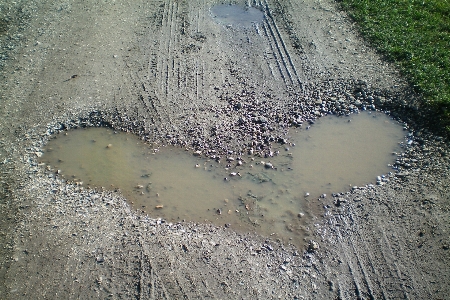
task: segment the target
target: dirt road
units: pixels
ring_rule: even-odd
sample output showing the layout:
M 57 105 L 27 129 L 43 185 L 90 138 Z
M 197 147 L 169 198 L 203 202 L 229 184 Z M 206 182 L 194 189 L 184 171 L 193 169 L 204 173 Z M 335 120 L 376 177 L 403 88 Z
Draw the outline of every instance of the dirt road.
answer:
M 181 1 L 18 1 L 2 4 L 2 60 L 0 141 L 1 185 L 1 278 L 0 299 L 50 299 L 99 298 L 178 299 L 182 298 L 243 299 L 446 299 L 450 291 L 449 143 L 421 126 L 426 122 L 406 84 L 393 68 L 363 43 L 345 14 L 339 11 L 333 1 L 234 1 L 242 7 L 250 5 L 263 13 L 262 21 L 245 26 L 225 23 L 212 15 L 210 8 L 218 2 L 205 0 Z M 380 185 L 359 187 L 321 199 L 311 199 L 310 206 L 321 206 L 321 213 L 313 218 L 309 227 L 313 241 L 301 250 L 268 238 L 202 224 L 170 223 L 133 211 L 117 191 L 91 190 L 65 182 L 55 171 L 37 164 L 42 147 L 53 134 L 81 126 L 110 126 L 118 130 L 130 131 L 151 142 L 181 146 L 192 151 L 200 151 L 204 157 L 252 154 L 256 157 L 270 154 L 272 144 L 286 142 L 287 129 L 304 125 L 323 115 L 354 113 L 364 109 L 388 110 L 403 121 L 408 137 L 394 164 L 396 168 Z

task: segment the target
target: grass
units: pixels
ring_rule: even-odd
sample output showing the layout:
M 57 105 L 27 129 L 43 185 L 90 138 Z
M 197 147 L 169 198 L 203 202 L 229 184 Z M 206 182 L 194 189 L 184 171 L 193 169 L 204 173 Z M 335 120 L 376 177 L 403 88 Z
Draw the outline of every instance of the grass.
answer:
M 436 125 L 445 128 L 450 135 L 450 0 L 340 0 L 341 5 L 358 24 L 362 34 L 371 44 L 389 60 L 395 62 L 417 92 L 423 95 L 423 100 L 426 108 L 430 108 L 437 114 Z

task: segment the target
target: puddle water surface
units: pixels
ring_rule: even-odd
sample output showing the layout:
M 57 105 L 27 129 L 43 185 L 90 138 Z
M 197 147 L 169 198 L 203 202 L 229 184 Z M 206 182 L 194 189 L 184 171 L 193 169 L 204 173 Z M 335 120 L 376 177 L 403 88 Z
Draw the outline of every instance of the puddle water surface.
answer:
M 59 135 L 48 143 L 42 161 L 59 170 L 69 181 L 82 182 L 85 187 L 104 187 L 112 189 L 119 188 L 135 207 L 147 211 L 151 217 L 161 217 L 171 221 L 213 222 L 219 225 L 231 224 L 232 229 L 254 231 L 264 235 L 274 235 L 298 246 L 302 245 L 311 209 L 317 209 L 319 195 L 348 191 L 350 186 L 375 183 L 376 177 L 390 171 L 389 165 L 394 159 L 392 152 L 400 150 L 398 143 L 403 140 L 402 128 L 383 114 L 363 114 L 344 118 L 326 117 L 319 119 L 309 130 L 291 131 L 291 139 L 296 145 L 284 145 L 274 150 L 278 155 L 268 158 L 241 157 L 243 164 L 239 166 L 236 160 L 231 162 L 229 168 L 216 162 L 193 156 L 191 152 L 172 147 L 158 147 L 145 144 L 133 134 L 115 133 L 112 129 L 96 128 L 73 130 Z
M 212 6 L 211 11 L 212 17 L 219 23 L 225 25 L 248 27 L 255 23 L 259 23 L 263 21 L 264 15 L 261 11 L 257 9 L 252 7 L 248 7 L 244 8 L 238 5 L 221 4 L 221 5 Z

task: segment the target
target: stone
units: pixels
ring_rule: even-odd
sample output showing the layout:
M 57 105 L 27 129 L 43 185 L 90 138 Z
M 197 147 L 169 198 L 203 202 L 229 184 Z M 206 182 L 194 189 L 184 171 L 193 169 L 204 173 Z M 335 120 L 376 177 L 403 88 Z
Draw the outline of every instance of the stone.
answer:
M 273 251 L 275 249 L 269 244 L 264 244 L 263 247 L 270 251 Z
M 265 168 L 272 169 L 273 169 L 273 164 L 269 162 L 268 162 L 264 164 Z
M 318 250 L 319 248 L 319 244 L 316 242 L 312 240 L 311 239 L 308 246 L 308 250 L 306 250 L 310 253 L 312 253 Z
M 407 171 L 403 171 L 405 172 L 400 172 L 396 174 L 395 175 L 400 178 L 403 178 L 408 176 L 409 174 L 409 172 Z

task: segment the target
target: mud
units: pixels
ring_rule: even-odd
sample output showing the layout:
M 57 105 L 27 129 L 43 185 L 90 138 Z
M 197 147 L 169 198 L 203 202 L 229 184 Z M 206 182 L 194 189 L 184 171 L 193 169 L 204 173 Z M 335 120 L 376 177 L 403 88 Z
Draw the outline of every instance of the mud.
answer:
M 445 299 L 449 293 L 449 141 L 426 128 L 430 116 L 422 112 L 408 86 L 393 67 L 379 57 L 361 41 L 346 15 L 338 10 L 333 1 L 250 1 L 250 5 L 264 12 L 264 23 L 242 29 L 220 25 L 211 16 L 210 8 L 217 2 L 200 1 L 133 1 L 129 3 L 94 1 L 79 3 L 60 1 L 18 1 L 2 4 L 2 19 L 8 18 L 7 30 L 2 36 L 1 124 L 1 256 L 1 299 L 82 298 L 137 298 L 141 299 L 182 298 L 260 298 L 332 299 L 376 298 Z M 362 186 L 313 201 L 322 211 L 311 220 L 312 239 L 302 249 L 262 235 L 239 233 L 230 228 L 184 222 L 172 223 L 133 210 L 119 192 L 87 189 L 64 181 L 54 172 L 38 165 L 38 157 L 51 135 L 79 127 L 104 126 L 133 133 L 148 142 L 185 148 L 206 160 L 240 156 L 249 153 L 263 161 L 276 146 L 289 143 L 289 129 L 307 125 L 328 114 L 344 115 L 364 110 L 387 110 L 403 123 L 408 139 L 394 163 L 395 170 L 386 177 L 383 185 Z

